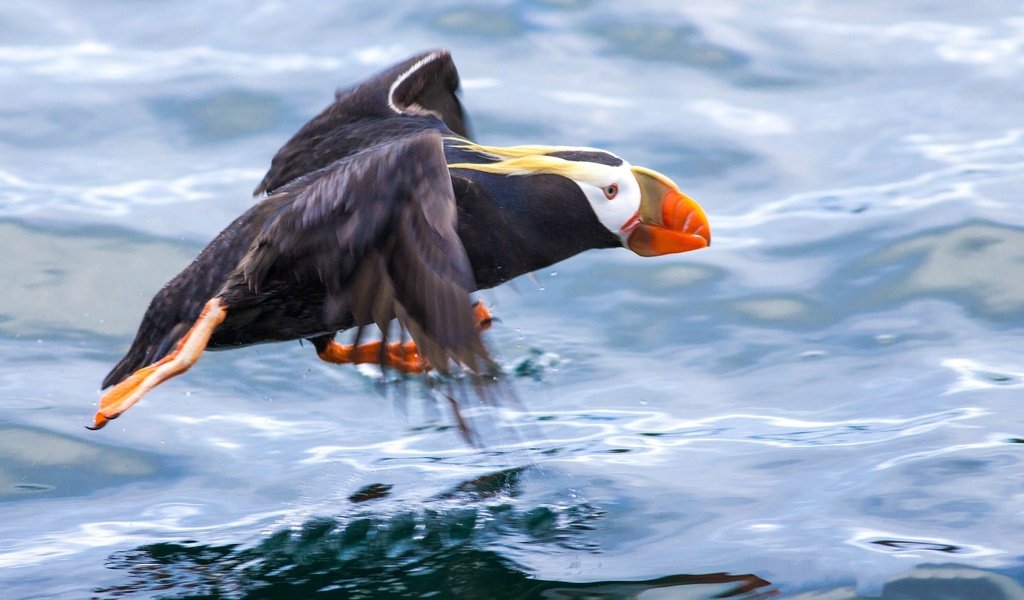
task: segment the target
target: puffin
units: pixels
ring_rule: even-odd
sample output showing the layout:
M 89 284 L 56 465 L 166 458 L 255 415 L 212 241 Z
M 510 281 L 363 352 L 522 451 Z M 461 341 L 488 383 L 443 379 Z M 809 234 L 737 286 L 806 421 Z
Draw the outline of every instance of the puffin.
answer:
M 347 89 L 338 89 L 333 102 L 298 130 L 274 155 L 269 169 L 253 193 L 260 199 L 230 224 L 151 300 L 129 350 L 102 381 L 102 394 L 90 429 L 99 429 L 126 411 L 157 385 L 188 370 L 204 352 L 270 342 L 309 340 L 320 359 L 337 364 L 371 363 L 412 375 L 425 372 L 486 374 L 496 366 L 481 336 L 491 322 L 490 311 L 471 294 L 593 249 L 624 247 L 643 257 L 692 251 L 711 245 L 710 225 L 702 208 L 667 177 L 597 148 L 547 145 L 487 146 L 473 142 L 458 91 L 459 76 L 449 51 L 431 50 L 407 59 Z M 334 337 L 345 330 L 356 330 L 351 344 L 340 344 Z M 364 341 L 364 330 L 379 329 L 379 341 Z M 396 324 L 399 341 L 389 340 Z

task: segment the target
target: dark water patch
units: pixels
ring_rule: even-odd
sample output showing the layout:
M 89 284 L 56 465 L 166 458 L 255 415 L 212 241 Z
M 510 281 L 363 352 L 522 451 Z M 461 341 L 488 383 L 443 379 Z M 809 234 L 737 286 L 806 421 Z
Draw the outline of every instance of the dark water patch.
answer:
M 56 407 L 56 403 L 52 400 L 35 397 L 9 397 L 4 399 L 3 405 L 6 410 L 15 411 L 29 411 L 52 410 Z
M 774 261 L 831 255 L 843 257 L 836 268 L 825 273 L 814 290 L 793 296 L 734 298 L 731 305 L 742 315 L 751 316 L 765 323 L 787 326 L 792 322 L 804 328 L 835 324 L 841 316 L 884 311 L 920 299 L 938 299 L 965 307 L 970 313 L 1007 326 L 1018 326 L 1024 322 L 1024 287 L 1017 284 L 1024 279 L 1024 229 L 983 221 L 973 221 L 955 226 L 908 232 L 894 239 L 886 238 L 885 232 L 870 229 L 805 243 L 792 243 L 765 248 L 764 255 Z M 909 331 L 909 339 L 924 340 L 923 332 Z M 873 345 L 887 345 L 893 337 L 879 337 Z M 994 372 L 995 380 L 1006 374 Z M 718 290 L 712 289 L 704 293 L 716 294 Z
M 884 586 L 881 596 L 881 600 L 981 600 L 1015 600 L 1024 597 L 1024 588 L 1015 582 L 1001 575 L 958 565 L 922 566 L 906 576 L 895 578 Z
M 734 86 L 767 91 L 787 91 L 793 88 L 802 87 L 806 88 L 819 85 L 824 81 L 837 79 L 837 75 L 820 68 L 802 69 L 794 66 L 793 70 L 771 70 L 764 72 L 748 72 L 737 75 L 733 80 Z
M 210 95 L 198 98 L 184 97 L 163 97 L 150 100 L 149 105 L 156 116 L 164 120 L 181 122 L 192 142 L 200 144 L 230 140 L 275 129 L 289 118 L 282 99 L 276 95 L 242 89 L 224 89 Z
M 544 8 L 567 11 L 585 9 L 595 4 L 595 0 L 528 0 L 528 3 Z
M 1024 270 L 1024 230 L 1000 224 L 976 221 L 931 231 L 892 243 L 876 250 L 842 271 L 839 277 L 848 278 L 871 273 L 875 274 L 870 289 L 863 290 L 863 302 L 884 305 L 924 297 L 942 298 L 967 307 L 974 313 L 1001 322 L 1019 324 L 1024 318 Z
M 520 14 L 515 9 L 515 5 L 482 7 L 471 5 L 440 11 L 427 19 L 432 28 L 443 33 L 491 39 L 518 37 L 526 31 L 527 25 Z
M 590 34 L 603 42 L 609 53 L 646 61 L 664 61 L 717 72 L 726 71 L 744 66 L 749 62 L 749 57 L 739 51 L 708 40 L 701 29 L 692 23 L 672 24 L 652 22 L 637 22 L 629 23 L 615 22 L 595 26 Z
M 446 499 L 461 498 L 467 500 L 481 500 L 494 497 L 501 494 L 513 497 L 518 494 L 525 468 L 513 468 L 485 474 L 479 477 L 461 483 L 449 490 L 437 496 L 437 499 Z
M 538 381 L 543 381 L 548 374 L 556 370 L 565 363 L 564 359 L 553 353 L 549 353 L 537 348 L 530 348 L 525 356 L 515 360 L 511 366 L 511 372 L 517 377 L 529 378 Z
M 965 491 L 970 490 L 971 481 L 977 482 L 996 477 L 1002 472 L 1018 468 L 1022 458 L 1015 448 L 1006 448 L 998 444 L 995 448 L 1003 450 L 994 452 L 983 458 L 951 457 L 932 457 L 928 459 L 908 462 L 903 468 L 902 476 L 909 482 L 914 483 L 917 489 L 926 489 L 955 481 L 965 486 Z M 994 511 L 994 505 L 987 503 L 975 515 L 983 515 Z
M 77 106 L 59 104 L 55 105 L 36 107 L 32 110 L 7 112 L 0 114 L 0 138 L 6 143 L 29 149 L 36 149 L 85 147 L 120 134 L 119 127 L 113 127 L 109 115 L 100 110 Z
M 897 521 L 910 521 L 927 524 L 933 527 L 948 527 L 965 528 L 984 520 L 997 509 L 989 502 L 966 500 L 956 500 L 944 501 L 924 491 L 914 490 L 866 497 L 858 503 L 858 508 L 866 515 Z
M 102 488 L 169 477 L 178 471 L 168 459 L 146 452 L 83 441 L 69 436 L 41 429 L 22 426 L 5 426 L 0 429 L 0 501 L 11 501 L 23 499 L 27 495 L 42 497 L 85 496 Z
M 354 503 L 358 503 L 385 498 L 390 495 L 391 490 L 393 486 L 389 484 L 374 483 L 361 488 L 348 497 L 349 501 Z
M 954 544 L 939 543 L 933 542 L 909 540 L 879 539 L 867 542 L 880 546 L 889 551 L 897 552 L 926 550 L 927 551 L 954 554 L 962 552 L 963 548 Z
M 701 179 L 717 179 L 736 170 L 756 166 L 764 160 L 762 156 L 720 140 L 703 138 L 697 141 L 691 140 L 686 144 L 676 144 L 652 143 L 649 139 L 637 140 L 638 151 L 646 153 L 650 158 L 649 168 L 671 175 L 682 184 Z
M 114 554 L 107 560 L 107 567 L 124 573 L 125 582 L 94 590 L 94 598 L 141 598 L 156 595 L 169 599 L 204 598 L 435 598 L 474 599 L 585 598 L 599 600 L 628 600 L 648 590 L 673 590 L 694 598 L 739 598 L 769 587 L 770 582 L 753 574 L 737 575 L 722 573 L 671 575 L 648 580 L 575 582 L 539 579 L 512 560 L 487 547 L 488 534 L 477 525 L 479 513 L 470 508 L 396 515 L 386 518 L 370 517 L 352 520 L 342 526 L 332 519 L 311 520 L 296 531 L 280 531 L 250 549 L 239 545 L 208 545 L 193 541 L 152 544 Z M 522 514 L 514 510 L 490 510 L 492 522 L 520 521 L 513 527 L 526 537 L 541 536 L 554 525 L 549 509 L 539 508 Z
M 1008 386 L 1013 385 L 1018 385 L 1020 382 L 1020 378 L 1013 375 L 993 372 L 986 372 L 982 374 L 987 380 L 997 385 L 1004 385 Z
M 922 564 L 905 573 L 888 579 L 877 591 L 859 593 L 853 587 L 835 587 L 827 586 L 805 590 L 784 596 L 796 600 L 1017 600 L 1024 597 L 1024 588 L 1014 580 L 1021 577 L 1020 570 L 1006 571 L 1010 576 L 1005 575 L 1001 572 L 989 571 L 955 563 L 942 564 Z M 954 548 L 960 553 L 961 547 L 939 543 L 904 540 L 880 540 L 893 543 L 887 549 L 896 553 L 922 551 L 927 553 L 934 551 L 941 555 L 950 554 L 945 551 Z M 872 545 L 874 549 L 885 549 L 887 544 Z
M 0 223 L 0 256 L 17 256 L 19 260 L 0 260 L 0 281 L 5 282 L 6 289 L 0 296 L 0 310 L 7 318 L 0 322 L 0 334 L 37 335 L 50 339 L 65 336 L 70 332 L 125 336 L 134 330 L 152 294 L 193 258 L 195 246 L 175 241 L 147 238 L 122 229 L 89 227 L 71 228 L 44 228 L 9 221 Z
M 471 114 L 473 131 L 478 137 L 496 145 L 511 145 L 525 143 L 526 140 L 539 141 L 550 135 L 551 129 L 536 121 L 516 119 L 504 114 L 500 115 L 484 111 L 475 111 Z
M 14 485 L 10 488 L 12 492 L 17 493 L 23 492 L 28 493 L 48 492 L 54 490 L 56 486 L 34 483 L 20 483 Z
M 655 302 L 665 299 L 690 299 L 693 292 L 698 290 L 703 294 L 709 294 L 729 275 L 727 270 L 703 264 L 684 264 L 650 261 L 631 259 L 627 261 L 618 263 L 591 263 L 582 268 L 575 268 L 572 274 L 577 275 L 564 284 L 567 295 L 588 301 L 588 311 L 624 312 L 617 302 L 600 302 L 598 298 L 606 298 L 610 292 L 607 282 L 614 281 L 619 289 L 635 288 L 643 292 L 630 296 L 630 300 Z M 677 304 L 668 305 L 658 304 L 666 309 L 680 310 Z M 614 325 L 614 320 L 607 319 L 609 326 Z
M 563 598 L 630 599 L 648 590 L 677 588 L 691 598 L 740 597 L 768 587 L 770 582 L 757 576 L 721 573 L 672 575 L 637 581 L 563 581 L 538 578 L 531 569 L 517 562 L 512 556 L 564 558 L 576 554 L 601 555 L 601 529 L 608 527 L 619 534 L 608 538 L 613 553 L 623 538 L 634 538 L 638 533 L 607 522 L 607 511 L 575 496 L 526 505 L 515 500 L 525 469 L 507 469 L 462 482 L 411 509 L 400 502 L 376 503 L 339 517 L 314 517 L 297 526 L 280 530 L 253 544 L 205 543 L 193 539 L 144 545 L 112 554 L 105 563 L 125 580 L 94 590 L 96 599 L 146 597 L 177 598 L 486 598 Z M 628 503 L 623 509 L 637 508 Z
M 843 196 L 831 195 L 824 195 L 817 198 L 813 203 L 818 208 L 826 212 L 839 212 L 851 214 L 859 214 L 867 211 L 871 207 L 870 203 L 862 199 L 857 199 Z

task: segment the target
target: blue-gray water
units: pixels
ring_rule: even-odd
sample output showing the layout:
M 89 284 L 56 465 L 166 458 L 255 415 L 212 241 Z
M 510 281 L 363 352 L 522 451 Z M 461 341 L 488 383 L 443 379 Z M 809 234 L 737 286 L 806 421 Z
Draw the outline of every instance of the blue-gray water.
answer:
M 731 593 L 806 598 L 1024 598 L 1024 347 L 1024 11 L 1012 2 L 667 2 L 534 1 L 521 3 L 65 2 L 24 0 L 0 5 L 0 539 L 0 583 L 3 598 L 353 597 L 564 598 L 702 598 Z M 404 401 L 381 394 L 371 374 L 318 362 L 310 346 L 288 343 L 206 355 L 192 372 L 162 387 L 102 432 L 87 432 L 101 378 L 125 349 L 150 296 L 253 199 L 249 196 L 277 147 L 344 86 L 412 53 L 440 45 L 453 49 L 478 140 L 491 144 L 537 143 L 599 146 L 669 175 L 706 208 L 716 237 L 708 251 L 644 260 L 624 250 L 589 253 L 482 295 L 502 320 L 487 337 L 511 373 L 523 404 L 481 416 L 494 430 L 492 446 L 474 450 L 458 438 L 447 410 L 412 387 Z

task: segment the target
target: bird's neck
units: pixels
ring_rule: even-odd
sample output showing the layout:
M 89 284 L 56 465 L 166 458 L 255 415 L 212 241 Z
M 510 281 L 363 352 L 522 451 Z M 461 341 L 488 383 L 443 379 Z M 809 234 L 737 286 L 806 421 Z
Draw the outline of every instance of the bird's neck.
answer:
M 510 176 L 474 173 L 452 178 L 458 205 L 458 233 L 468 254 L 479 289 L 490 288 L 523 274 L 546 267 L 589 249 L 621 246 L 619 239 L 602 226 L 572 194 L 579 193 L 572 182 L 554 175 Z

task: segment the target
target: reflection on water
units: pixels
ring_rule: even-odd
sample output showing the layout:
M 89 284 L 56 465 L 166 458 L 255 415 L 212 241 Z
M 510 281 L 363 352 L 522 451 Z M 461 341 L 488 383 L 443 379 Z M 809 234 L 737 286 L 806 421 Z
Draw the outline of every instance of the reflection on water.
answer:
M 146 597 L 156 593 L 165 598 L 221 597 L 226 598 L 305 598 L 318 597 L 355 598 L 423 598 L 442 592 L 445 598 L 588 598 L 613 600 L 646 597 L 645 591 L 664 590 L 663 598 L 715 598 L 748 597 L 771 584 L 753 574 L 668 575 L 649 580 L 573 582 L 538 579 L 497 549 L 513 544 L 530 546 L 532 552 L 542 554 L 560 549 L 601 553 L 586 542 L 586 535 L 604 515 L 584 503 L 568 507 L 538 507 L 526 510 L 510 502 L 519 484 L 519 469 L 494 473 L 462 483 L 418 509 L 389 510 L 385 507 L 335 518 L 316 518 L 277 532 L 251 547 L 236 544 L 212 545 L 196 541 L 158 543 L 116 553 L 108 559 L 108 567 L 123 572 L 125 582 L 94 590 L 95 598 Z
M 232 546 L 204 546 L 194 542 L 153 544 L 111 556 L 107 566 L 126 572 L 129 583 L 94 590 L 93 598 L 159 597 L 180 599 L 204 597 L 233 598 L 424 598 L 444 589 L 444 598 L 520 598 L 622 600 L 637 598 L 756 598 L 769 596 L 753 592 L 771 584 L 757 576 L 720 573 L 666 576 L 648 580 L 578 583 L 537 579 L 499 553 L 475 547 L 456 523 L 449 523 L 447 535 L 441 535 L 427 524 L 421 541 L 409 543 L 412 524 L 397 518 L 385 526 L 362 521 L 340 531 L 331 523 L 309 523 L 298 533 L 280 532 L 254 548 L 242 549 Z M 660 589 L 659 595 L 645 593 Z

